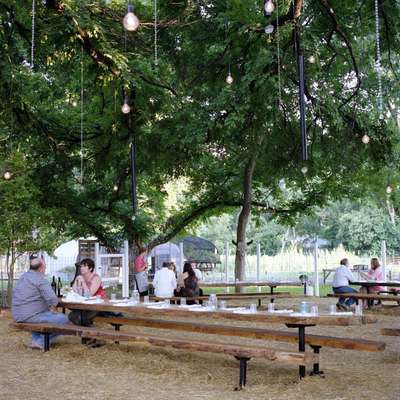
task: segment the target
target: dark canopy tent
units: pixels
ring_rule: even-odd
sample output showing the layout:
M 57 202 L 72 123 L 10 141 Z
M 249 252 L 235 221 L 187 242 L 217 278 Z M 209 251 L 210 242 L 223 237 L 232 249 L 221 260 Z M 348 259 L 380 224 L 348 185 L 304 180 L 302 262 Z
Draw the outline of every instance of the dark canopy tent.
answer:
M 220 257 L 218 254 L 216 246 L 211 242 L 205 239 L 199 237 L 191 236 L 187 236 L 178 240 L 177 243 L 183 243 L 183 250 L 185 257 L 185 259 L 193 264 L 199 269 L 203 271 L 208 271 L 213 269 L 216 265 L 220 263 Z

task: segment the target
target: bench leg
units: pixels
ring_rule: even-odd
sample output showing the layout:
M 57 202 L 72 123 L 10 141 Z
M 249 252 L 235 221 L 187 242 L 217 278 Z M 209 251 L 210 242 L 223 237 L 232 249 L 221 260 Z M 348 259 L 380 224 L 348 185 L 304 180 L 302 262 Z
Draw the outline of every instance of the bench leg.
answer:
M 115 331 L 120 331 L 120 329 L 121 325 L 119 324 L 114 324 Z M 119 341 L 115 341 L 115 344 L 119 344 Z
M 44 351 L 46 352 L 50 350 L 50 333 L 46 332 L 45 334 L 44 332 Z
M 299 345 L 299 352 L 305 352 L 305 328 L 304 326 L 300 326 L 298 327 Z M 299 368 L 299 373 L 300 379 L 304 378 L 306 374 L 306 369 L 305 365 L 300 365 Z
M 80 310 L 80 321 L 83 326 L 84 322 L 86 322 L 86 315 L 83 310 Z M 85 345 L 87 343 L 88 339 L 83 337 L 81 337 L 81 344 Z
M 235 388 L 235 391 L 243 390 L 242 389 L 245 385 L 246 387 L 247 375 L 247 363 L 250 359 L 251 358 L 241 357 L 234 357 L 239 360 L 239 386 Z
M 319 370 L 319 363 L 314 363 L 313 366 L 313 370 L 310 374 L 310 376 L 318 375 L 322 377 L 323 377 L 324 372 Z M 309 346 L 313 349 L 313 350 L 315 354 L 319 354 L 322 346 L 312 345 Z

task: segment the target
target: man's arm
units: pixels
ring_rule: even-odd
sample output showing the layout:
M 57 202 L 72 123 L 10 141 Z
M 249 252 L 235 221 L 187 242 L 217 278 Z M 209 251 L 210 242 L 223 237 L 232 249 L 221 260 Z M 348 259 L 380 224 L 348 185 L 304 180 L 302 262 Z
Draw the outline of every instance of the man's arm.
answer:
M 43 277 L 38 284 L 38 288 L 41 295 L 48 305 L 50 307 L 56 307 L 59 301 L 58 297 L 57 297 L 52 288 L 50 284 L 45 277 Z

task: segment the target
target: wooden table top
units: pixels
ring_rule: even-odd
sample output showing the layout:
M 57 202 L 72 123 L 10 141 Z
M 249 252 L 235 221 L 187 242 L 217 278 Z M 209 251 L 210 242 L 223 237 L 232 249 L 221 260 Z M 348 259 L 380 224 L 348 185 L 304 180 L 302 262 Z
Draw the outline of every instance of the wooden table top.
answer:
M 200 287 L 233 287 L 237 286 L 241 287 L 256 286 L 266 286 L 270 287 L 285 286 L 303 286 L 302 282 L 295 281 L 297 282 L 284 282 L 262 281 L 227 281 L 229 282 L 223 281 L 216 281 L 210 282 L 200 281 L 199 284 Z
M 373 281 L 353 281 L 355 282 L 350 282 L 350 285 L 355 285 L 368 287 L 369 286 L 376 286 L 395 287 L 400 287 L 400 282 L 398 281 L 387 282 Z
M 269 313 L 263 311 L 252 314 L 249 313 L 245 314 L 222 310 L 208 311 L 192 311 L 186 308 L 171 305 L 167 308 L 150 308 L 142 304 L 134 306 L 115 306 L 108 302 L 97 304 L 73 303 L 61 301 L 59 306 L 71 309 L 84 310 L 121 312 L 138 316 L 156 317 L 158 316 L 188 318 L 201 318 L 218 320 L 225 319 L 240 321 L 274 323 L 309 325 L 340 325 L 344 326 L 353 325 L 359 325 L 369 323 L 374 323 L 378 320 L 375 316 L 367 315 L 362 316 L 336 315 L 330 315 L 328 314 L 316 316 L 293 316 L 289 314 L 281 314 Z

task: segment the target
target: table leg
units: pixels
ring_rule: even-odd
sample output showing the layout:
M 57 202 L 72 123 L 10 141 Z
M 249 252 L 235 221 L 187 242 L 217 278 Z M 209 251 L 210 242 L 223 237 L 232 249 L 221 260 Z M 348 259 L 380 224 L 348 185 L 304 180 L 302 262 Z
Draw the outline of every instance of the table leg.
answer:
M 299 347 L 299 352 L 305 352 L 305 328 L 304 326 L 300 326 L 298 327 Z M 305 365 L 300 365 L 299 368 L 299 375 L 301 379 L 305 377 L 306 372 L 306 368 Z

